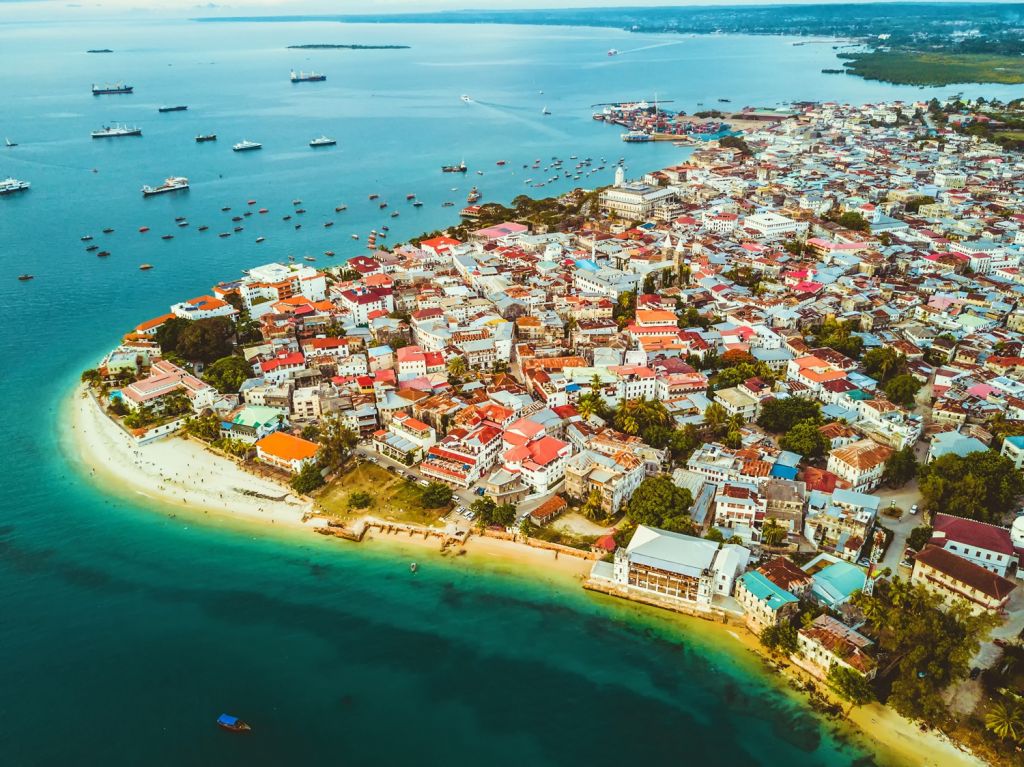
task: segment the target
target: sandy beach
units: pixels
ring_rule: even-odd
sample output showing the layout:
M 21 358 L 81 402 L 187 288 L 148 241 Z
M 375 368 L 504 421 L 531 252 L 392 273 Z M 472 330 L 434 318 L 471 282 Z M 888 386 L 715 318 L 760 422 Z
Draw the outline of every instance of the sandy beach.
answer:
M 103 413 L 96 401 L 80 386 L 68 404 L 70 432 L 67 446 L 72 455 L 96 482 L 114 487 L 120 494 L 178 507 L 294 529 L 312 528 L 326 522 L 316 516 L 303 523 L 303 517 L 314 513 L 313 504 L 290 493 L 283 485 L 252 475 L 230 461 L 185 438 L 166 438 L 140 447 Z M 917 726 L 879 703 L 854 709 L 847 720 L 836 724 L 880 747 L 883 764 L 929 767 L 982 767 L 985 762 L 959 750 L 941 734 L 920 731 Z M 469 567 L 483 566 L 516 575 L 557 579 L 569 587 L 574 581 L 578 585 L 589 574 L 593 561 L 501 539 L 472 535 L 465 544 L 449 547 L 447 557 L 452 563 L 463 562 Z M 413 529 L 392 525 L 392 533 L 371 528 L 360 545 L 398 547 L 439 552 L 440 540 Z M 688 630 L 716 633 L 724 643 L 764 658 L 757 637 L 744 627 L 678 616 Z M 810 676 L 791 664 L 781 671 L 788 678 L 806 680 Z M 353 525 L 357 530 L 363 522 L 381 522 L 368 515 Z M 244 492 L 257 493 L 268 498 L 255 497 Z M 338 546 L 354 545 L 340 540 Z M 656 609 L 637 605 L 638 609 Z
M 274 524 L 301 526 L 304 515 L 312 513 L 312 503 L 297 497 L 281 485 L 246 472 L 233 462 L 204 449 L 201 445 L 183 438 L 166 438 L 138 447 L 131 438 L 104 414 L 92 397 L 80 386 L 69 404 L 69 450 L 99 482 L 114 486 L 122 495 L 139 497 L 194 510 L 217 513 Z

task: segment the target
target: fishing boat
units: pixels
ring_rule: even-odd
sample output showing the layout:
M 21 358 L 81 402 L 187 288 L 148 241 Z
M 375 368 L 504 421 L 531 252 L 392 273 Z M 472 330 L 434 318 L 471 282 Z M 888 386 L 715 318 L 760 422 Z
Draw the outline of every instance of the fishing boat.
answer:
M 359 240 L 359 235 L 357 234 L 351 234 L 351 238 L 354 240 Z
M 324 228 L 329 228 L 333 226 L 334 222 L 332 221 L 328 221 L 323 224 Z
M 240 226 L 236 226 L 235 228 L 234 226 L 234 232 L 239 232 L 243 231 L 244 227 Z
M 394 211 L 390 214 L 392 218 L 396 218 L 400 215 L 399 211 Z
M 342 204 L 335 207 L 335 212 L 341 212 L 347 210 L 347 205 Z
M 413 194 L 408 194 L 407 193 L 406 198 L 407 201 L 411 201 L 415 199 L 417 195 Z
M 500 160 L 496 162 L 497 167 L 498 166 L 505 166 L 507 163 L 508 162 L 504 160 Z
M 209 227 L 206 225 L 202 225 L 198 227 L 198 231 L 203 232 L 207 231 Z
M 89 241 L 93 239 L 93 235 L 85 235 L 81 237 L 80 238 L 81 241 Z
M 18 276 L 18 280 L 21 281 L 28 281 L 34 279 L 34 275 L 28 274 L 22 274 Z
M 423 206 L 425 204 L 422 202 L 417 200 L 412 203 L 414 207 L 418 208 Z
M 217 140 L 217 134 L 200 134 L 195 137 L 195 141 L 198 143 L 208 142 Z
M 110 252 L 105 250 L 97 253 L 97 256 L 103 258 L 110 256 Z
M 243 216 L 233 216 L 231 220 L 234 222 L 239 222 L 243 220 Z
M 179 221 L 176 225 L 180 228 L 188 227 L 189 226 L 189 222 L 185 221 Z
M 368 195 L 368 199 L 372 201 L 377 199 L 379 198 L 379 194 L 375 193 Z
M 252 729 L 250 725 L 234 716 L 226 714 L 221 714 L 217 720 L 217 725 L 225 730 L 233 732 L 248 732 Z
M 231 236 L 231 232 L 222 232 L 217 235 L 221 238 L 226 238 Z
M 468 103 L 472 103 L 472 101 L 471 97 L 465 94 L 464 94 L 460 97 L 463 102 Z
M 161 236 L 161 239 L 166 240 L 170 240 L 174 238 L 174 236 L 170 234 L 165 234 Z
M 265 237 L 261 236 L 260 236 L 256 238 L 255 242 L 257 243 L 261 243 L 265 241 Z
M 310 256 L 306 256 L 305 255 L 304 260 L 308 262 L 314 262 L 316 261 L 315 257 Z
M 149 231 L 151 229 L 147 226 L 143 226 L 138 229 L 139 233 L 145 233 Z
M 332 257 L 335 255 L 335 252 L 331 250 L 327 250 L 323 252 L 325 256 Z
M 291 220 L 292 216 L 290 215 L 286 215 L 282 217 L 283 222 L 284 221 L 288 221 Z
M 266 214 L 269 212 L 267 208 L 260 208 L 258 211 L 259 214 Z
M 144 271 L 149 270 L 150 270 L 154 267 L 150 264 L 146 263 L 139 265 L 139 269 Z
M 221 209 L 222 212 L 227 212 L 231 210 L 231 207 L 229 206 L 223 206 Z
M 93 244 L 85 248 L 86 252 L 93 252 L 99 249 L 98 245 Z
M 387 202 L 383 202 L 379 203 L 379 209 L 386 209 L 388 206 Z
M 101 231 L 105 234 L 109 234 L 114 232 L 114 228 L 107 227 Z

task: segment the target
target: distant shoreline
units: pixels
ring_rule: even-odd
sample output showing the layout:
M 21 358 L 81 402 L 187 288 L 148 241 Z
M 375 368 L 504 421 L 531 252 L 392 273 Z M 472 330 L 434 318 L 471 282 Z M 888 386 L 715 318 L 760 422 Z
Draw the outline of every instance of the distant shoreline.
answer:
M 336 49 L 355 50 L 391 50 L 408 49 L 412 46 L 404 45 L 374 45 L 352 44 L 303 44 L 299 45 L 290 45 L 286 47 L 290 49 L 315 50 L 332 50 Z

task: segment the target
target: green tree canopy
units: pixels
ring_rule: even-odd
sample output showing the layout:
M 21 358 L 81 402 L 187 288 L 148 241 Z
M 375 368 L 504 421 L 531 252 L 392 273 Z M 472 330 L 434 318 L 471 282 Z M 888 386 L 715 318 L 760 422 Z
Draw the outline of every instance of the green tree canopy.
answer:
M 321 447 L 319 455 L 319 461 L 321 466 L 333 469 L 339 466 L 347 460 L 352 450 L 358 443 L 358 435 L 346 426 L 338 414 L 330 414 L 322 418 L 320 426 L 319 440 Z
M 768 400 L 763 403 L 761 413 L 757 420 L 757 424 L 767 431 L 775 433 L 787 432 L 800 422 L 809 421 L 821 423 L 820 406 L 818 402 L 800 397 L 792 396 L 790 397 Z
M 830 449 L 830 442 L 820 430 L 817 422 L 813 419 L 807 419 L 797 423 L 782 436 L 779 442 L 782 449 L 794 452 L 806 458 L 820 458 Z
M 764 647 L 774 652 L 787 656 L 796 652 L 798 648 L 797 629 L 787 621 L 782 621 L 777 624 L 765 627 L 759 635 L 759 640 Z
M 954 454 L 947 454 L 919 468 L 919 484 L 922 495 L 922 507 L 929 512 L 941 512 L 992 523 L 1000 522 L 1004 514 L 1015 506 L 1017 499 L 1024 490 L 1024 481 L 1011 460 L 992 450 L 983 450 L 961 457 Z
M 891 454 L 886 461 L 883 476 L 884 482 L 889 486 L 895 488 L 901 487 L 914 478 L 918 470 L 918 465 L 914 451 L 913 446 L 907 446 Z
M 222 393 L 237 393 L 242 384 L 249 378 L 253 376 L 253 369 L 245 359 L 236 355 L 231 355 L 217 360 L 204 371 L 203 379 Z
M 231 354 L 234 344 L 235 329 L 234 322 L 226 317 L 213 317 L 201 319 L 190 323 L 178 334 L 175 352 L 188 361 L 209 363 Z
M 451 502 L 452 496 L 452 489 L 447 485 L 440 482 L 430 482 L 428 486 L 423 490 L 421 498 L 424 506 L 430 508 L 436 508 L 446 506 Z
M 627 514 L 633 522 L 675 532 L 691 533 L 694 527 L 688 513 L 693 501 L 690 491 L 676 486 L 667 475 L 657 475 L 643 480 L 627 503 Z
M 861 361 L 866 374 L 884 384 L 885 382 L 898 375 L 905 373 L 907 369 L 906 358 L 892 347 L 887 346 L 869 350 L 863 357 Z
M 947 686 L 967 676 L 972 658 L 979 649 L 981 641 L 998 622 L 997 616 L 987 614 L 973 615 L 970 607 L 961 601 L 946 607 L 941 597 L 919 585 L 898 579 L 878 581 L 870 595 L 862 592 L 854 596 L 853 603 L 861 610 L 868 622 L 870 634 L 876 639 L 882 662 L 879 673 L 881 678 L 891 678 L 891 691 L 887 702 L 898 712 L 912 719 L 937 722 L 947 714 L 942 695 Z
M 912 408 L 915 403 L 915 398 L 922 385 L 915 377 L 909 374 L 900 374 L 887 381 L 882 387 L 888 399 L 892 402 L 907 408 Z
M 914 528 L 907 537 L 907 546 L 915 551 L 919 551 L 931 540 L 933 529 L 931 526 L 923 525 Z
M 297 492 L 303 494 L 307 494 L 324 485 L 324 480 L 320 473 L 320 469 L 315 462 L 307 462 L 297 474 L 295 474 L 290 483 L 292 488 Z
M 869 680 L 861 673 L 836 663 L 829 670 L 826 681 L 829 687 L 841 697 L 851 703 L 851 708 L 871 702 L 875 697 Z

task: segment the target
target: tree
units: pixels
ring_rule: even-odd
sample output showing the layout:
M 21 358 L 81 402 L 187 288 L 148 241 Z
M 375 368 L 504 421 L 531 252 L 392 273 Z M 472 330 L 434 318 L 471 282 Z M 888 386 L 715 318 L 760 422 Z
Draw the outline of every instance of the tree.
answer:
M 529 514 L 525 514 L 522 518 L 519 525 L 519 533 L 525 537 L 531 537 L 535 531 L 536 527 Z
M 764 523 L 761 533 L 762 541 L 766 546 L 773 547 L 779 546 L 786 538 L 787 534 L 787 530 L 774 519 L 769 519 Z
M 756 361 L 749 353 L 738 349 L 735 349 L 724 352 L 719 359 L 719 365 L 723 368 L 731 368 L 743 364 L 752 364 Z
M 505 503 L 496 506 L 494 511 L 493 520 L 494 524 L 500 525 L 504 527 L 509 527 L 515 522 L 516 514 L 516 509 L 515 505 L 509 503 Z
M 889 346 L 870 350 L 866 353 L 861 361 L 866 374 L 882 383 L 905 372 L 907 368 L 905 356 Z
M 161 349 L 164 355 L 177 351 L 178 342 L 183 331 L 191 325 L 191 321 L 176 316 L 168 319 L 161 325 L 158 328 L 155 333 L 155 338 Z
M 581 506 L 580 513 L 588 519 L 593 520 L 603 519 L 605 515 L 602 506 L 600 493 L 595 488 L 589 493 L 585 503 Z
M 875 697 L 869 681 L 864 675 L 851 668 L 835 663 L 829 670 L 826 682 L 833 691 L 852 705 L 846 712 L 848 716 L 853 708 L 871 702 Z
M 177 339 L 175 351 L 183 358 L 190 361 L 208 363 L 229 355 L 233 349 L 235 330 L 233 321 L 226 317 L 210 317 L 191 322 L 183 329 Z
M 830 442 L 821 431 L 816 421 L 811 418 L 797 423 L 781 438 L 779 443 L 782 449 L 794 452 L 806 458 L 820 458 L 830 449 Z
M 915 377 L 909 374 L 901 374 L 892 378 L 881 387 L 890 401 L 903 407 L 910 408 L 914 406 L 916 396 L 922 385 Z
M 890 487 L 897 488 L 903 486 L 917 474 L 918 466 L 913 447 L 909 445 L 893 453 L 886 461 L 882 480 Z
M 787 621 L 783 621 L 777 624 L 765 627 L 758 636 L 763 647 L 787 657 L 798 651 L 797 629 Z
M 93 388 L 97 388 L 101 385 L 103 378 L 100 372 L 96 369 L 90 369 L 82 372 L 80 381 Z
M 990 523 L 999 523 L 1006 511 L 1014 507 L 1017 499 L 1024 490 L 1024 481 L 1011 460 L 992 450 L 976 451 L 964 457 L 948 454 L 920 467 L 918 476 L 924 510 L 930 512 L 942 512 Z
M 909 718 L 934 722 L 941 720 L 947 713 L 942 693 L 950 684 L 967 676 L 972 658 L 979 649 L 981 641 L 998 622 L 998 617 L 990 614 L 975 615 L 966 603 L 958 600 L 948 607 L 941 597 L 920 585 L 897 579 L 890 580 L 879 579 L 870 595 L 860 591 L 851 601 L 863 613 L 870 627 L 870 633 L 876 640 L 883 664 L 878 672 L 881 679 L 891 679 L 891 691 L 887 702 L 898 712 Z
M 669 426 L 672 421 L 671 417 L 663 403 L 658 400 L 644 398 L 626 400 L 616 409 L 613 418 L 613 423 L 617 429 L 631 435 L 644 437 L 647 432 L 653 428 Z
M 491 524 L 496 506 L 495 500 L 488 496 L 484 496 L 473 501 L 469 508 L 474 512 L 476 521 L 480 526 L 485 527 Z
M 848 211 L 839 215 L 835 220 L 839 225 L 852 230 L 866 232 L 870 232 L 870 224 L 861 214 L 855 211 Z
M 1016 742 L 1024 741 L 1024 707 L 1017 703 L 1004 700 L 994 703 L 985 714 L 985 725 L 987 729 L 1001 739 Z
M 855 359 L 859 357 L 863 347 L 863 339 L 851 333 L 855 328 L 855 321 L 840 322 L 832 318 L 827 318 L 815 334 L 815 342 L 818 346 L 829 347 L 848 357 Z
M 932 539 L 933 528 L 929 526 L 925 525 L 916 527 L 909 534 L 907 540 L 907 546 L 914 551 L 919 551 Z
M 711 527 L 705 535 L 704 539 L 720 543 L 725 543 L 725 537 L 718 528 Z
M 464 358 L 460 356 L 454 356 L 447 361 L 447 370 L 450 377 L 456 379 L 461 379 L 468 371 L 468 366 Z
M 196 437 L 207 442 L 212 442 L 218 438 L 220 434 L 220 418 L 213 414 L 209 414 L 187 419 L 183 427 L 184 430 L 187 435 Z
M 627 504 L 627 514 L 633 522 L 675 532 L 691 533 L 695 527 L 689 517 L 688 512 L 693 500 L 689 490 L 677 487 L 665 474 L 645 478 L 637 488 Z
M 231 355 L 217 360 L 204 371 L 203 379 L 219 391 L 223 393 L 236 393 L 247 379 L 253 376 L 253 369 L 245 359 L 236 355 Z
M 800 397 L 792 396 L 784 398 L 767 400 L 763 403 L 761 413 L 757 420 L 757 424 L 762 428 L 773 433 L 787 432 L 800 422 L 809 421 L 821 423 L 820 406 L 818 402 Z
M 292 479 L 290 483 L 292 488 L 298 493 L 303 494 L 307 494 L 324 485 L 324 480 L 320 472 L 320 469 L 315 462 L 309 461 L 302 468 Z
M 321 466 L 332 469 L 344 463 L 348 458 L 352 450 L 358 443 L 358 435 L 346 426 L 338 414 L 329 414 L 321 419 L 319 442 L 321 446 L 319 454 L 319 461 Z
M 440 482 L 430 482 L 427 487 L 423 490 L 421 498 L 424 506 L 430 508 L 436 508 L 446 506 L 451 502 L 452 496 L 452 489 L 447 485 Z
M 372 497 L 366 491 L 357 490 L 350 495 L 348 501 L 348 507 L 355 509 L 361 509 L 369 507 L 372 503 Z

